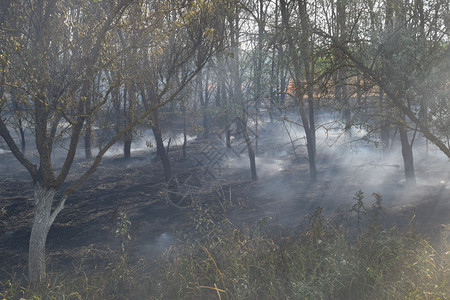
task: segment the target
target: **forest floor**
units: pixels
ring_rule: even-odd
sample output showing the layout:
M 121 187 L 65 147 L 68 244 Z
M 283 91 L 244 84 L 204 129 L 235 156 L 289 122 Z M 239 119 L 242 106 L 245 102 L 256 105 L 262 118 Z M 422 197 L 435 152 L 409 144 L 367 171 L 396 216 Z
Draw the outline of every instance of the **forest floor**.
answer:
M 383 219 L 388 225 L 397 224 L 401 229 L 411 223 L 419 232 L 436 239 L 441 224 L 450 222 L 450 191 L 448 186 L 419 184 L 415 188 L 405 187 L 401 181 L 384 178 L 383 186 L 363 187 L 348 173 L 343 173 L 328 155 L 323 155 L 318 161 L 318 180 L 316 184 L 310 184 L 308 164 L 301 149 L 296 156 L 286 151 L 274 157 L 266 150 L 275 146 L 261 143 L 257 160 L 258 172 L 258 182 L 251 182 L 248 159 L 244 153 L 242 158 L 232 158 L 226 163 L 215 181 L 205 181 L 196 192 L 196 198 L 201 199 L 202 207 L 210 207 L 218 216 L 225 217 L 233 223 L 244 226 L 265 217 L 271 218 L 271 224 L 285 230 L 300 230 L 305 224 L 306 217 L 319 206 L 323 207 L 325 216 L 331 219 L 337 216 L 349 216 L 349 210 L 354 203 L 353 197 L 358 190 L 364 189 L 367 209 L 371 206 L 373 192 L 383 193 Z M 64 209 L 57 218 L 50 231 L 47 242 L 48 265 L 50 270 L 67 272 L 81 264 L 96 266 L 95 257 L 118 244 L 115 231 L 120 213 L 125 213 L 130 222 L 129 232 L 132 239 L 132 252 L 135 258 L 155 259 L 177 239 L 182 238 L 182 233 L 195 230 L 192 221 L 196 211 L 189 209 L 178 209 L 167 203 L 164 192 L 166 188 L 160 162 L 152 151 L 132 152 L 133 157 L 127 160 L 119 157 L 106 157 L 97 170 L 68 200 Z M 33 188 L 32 183 L 24 168 L 20 169 L 10 153 L 1 153 L 0 159 L 0 268 L 6 279 L 13 273 L 26 273 L 27 251 L 33 215 Z M 189 143 L 187 150 L 187 159 L 182 159 L 182 147 L 172 146 L 169 153 L 174 174 L 191 174 L 202 175 L 193 157 L 201 151 L 204 142 L 199 138 Z M 77 159 L 66 184 L 70 184 L 89 163 L 83 159 Z M 418 169 L 431 165 L 429 161 L 418 164 Z M 393 176 L 402 176 L 401 167 Z M 85 260 L 88 252 L 91 261 Z

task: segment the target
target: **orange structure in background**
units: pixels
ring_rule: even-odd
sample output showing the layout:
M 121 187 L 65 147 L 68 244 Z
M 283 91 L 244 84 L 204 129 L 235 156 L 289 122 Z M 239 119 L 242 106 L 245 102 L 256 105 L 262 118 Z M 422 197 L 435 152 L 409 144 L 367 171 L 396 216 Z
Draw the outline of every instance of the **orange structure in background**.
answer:
M 289 95 L 294 96 L 294 83 L 293 78 L 290 78 L 289 81 L 287 92 L 287 94 L 291 94 Z

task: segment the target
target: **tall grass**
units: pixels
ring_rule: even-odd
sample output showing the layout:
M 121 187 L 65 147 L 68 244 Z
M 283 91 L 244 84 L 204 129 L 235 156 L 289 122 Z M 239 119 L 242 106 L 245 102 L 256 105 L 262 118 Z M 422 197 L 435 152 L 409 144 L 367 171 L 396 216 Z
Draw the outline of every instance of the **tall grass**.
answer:
M 354 199 L 356 203 L 350 210 L 354 215 L 358 228 L 356 236 L 343 224 L 334 224 L 324 219 L 321 208 L 317 208 L 310 218 L 307 229 L 298 233 L 283 234 L 273 230 L 270 222 L 264 218 L 255 224 L 243 229 L 233 225 L 226 219 L 215 221 L 215 216 L 207 211 L 202 211 L 196 221 L 199 234 L 168 254 L 173 255 L 164 266 L 165 277 L 161 286 L 161 294 L 170 299 L 374 299 L 448 299 L 450 290 L 450 248 L 448 237 L 450 228 L 443 226 L 441 240 L 434 247 L 414 230 L 412 226 L 401 231 L 395 227 L 384 228 L 380 219 L 382 204 L 381 194 L 374 194 L 374 202 L 370 210 L 365 209 L 363 203 L 364 197 L 362 192 L 358 192 Z M 363 218 L 367 225 L 362 228 Z

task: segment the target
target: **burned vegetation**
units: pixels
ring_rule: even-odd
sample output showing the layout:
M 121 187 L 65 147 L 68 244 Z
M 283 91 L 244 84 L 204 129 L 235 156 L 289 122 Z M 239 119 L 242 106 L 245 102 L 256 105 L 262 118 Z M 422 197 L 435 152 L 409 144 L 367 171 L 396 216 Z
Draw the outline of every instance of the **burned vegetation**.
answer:
M 350 5 L 342 0 L 318 2 L 298 1 L 62 1 L 8 1 L 0 5 L 0 293 L 4 299 L 291 299 L 448 299 L 450 285 L 450 175 L 448 10 L 444 2 L 357 1 Z

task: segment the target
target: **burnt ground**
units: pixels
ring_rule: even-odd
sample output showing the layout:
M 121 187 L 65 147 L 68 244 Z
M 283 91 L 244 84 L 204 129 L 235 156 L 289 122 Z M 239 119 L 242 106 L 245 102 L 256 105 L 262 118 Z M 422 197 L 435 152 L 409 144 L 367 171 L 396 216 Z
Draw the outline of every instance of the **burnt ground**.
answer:
M 132 251 L 135 257 L 155 258 L 177 238 L 183 236 L 177 233 L 195 230 L 191 221 L 194 212 L 190 209 L 178 209 L 168 204 L 164 196 L 165 185 L 160 163 L 152 151 L 133 152 L 133 157 L 128 160 L 118 157 L 105 157 L 98 169 L 68 200 L 66 206 L 57 218 L 50 231 L 47 242 L 48 270 L 69 272 L 78 266 L 87 263 L 96 268 L 96 260 L 116 247 L 118 242 L 115 231 L 119 213 L 125 211 L 131 223 Z M 348 174 L 342 172 L 329 155 L 323 155 L 318 160 L 318 183 L 310 185 L 305 150 L 297 149 L 297 157 L 287 151 L 275 157 L 268 155 L 262 144 L 257 162 L 259 175 L 258 182 L 251 182 L 248 161 L 244 154 L 242 159 L 234 158 L 225 164 L 214 184 L 209 181 L 203 181 L 202 188 L 195 191 L 195 197 L 202 199 L 202 207 L 212 207 L 219 215 L 228 217 L 234 224 L 250 224 L 263 217 L 269 217 L 278 227 L 296 231 L 304 226 L 306 217 L 318 206 L 323 206 L 325 215 L 330 218 L 342 212 L 347 213 L 352 204 L 352 197 L 362 186 Z M 33 188 L 31 180 L 24 169 L 14 169 L 20 167 L 9 153 L 2 153 L 0 157 L 0 262 L 4 280 L 13 272 L 26 272 L 27 250 L 33 211 Z M 366 206 L 370 206 L 371 192 L 382 192 L 384 201 L 383 218 L 387 224 L 407 225 L 412 221 L 418 231 L 436 238 L 441 224 L 450 221 L 450 190 L 444 185 L 431 185 L 419 184 L 417 188 L 407 188 L 399 181 L 385 178 L 382 186 L 365 187 Z M 197 139 L 189 143 L 187 159 L 182 159 L 181 147 L 171 147 L 169 152 L 174 174 L 196 174 L 201 178 L 202 172 L 196 166 L 196 162 L 192 159 L 202 148 L 203 140 Z M 89 162 L 78 158 L 66 184 L 70 184 Z M 418 162 L 418 168 L 430 166 L 429 162 Z M 398 170 L 392 176 L 401 176 L 402 172 Z

